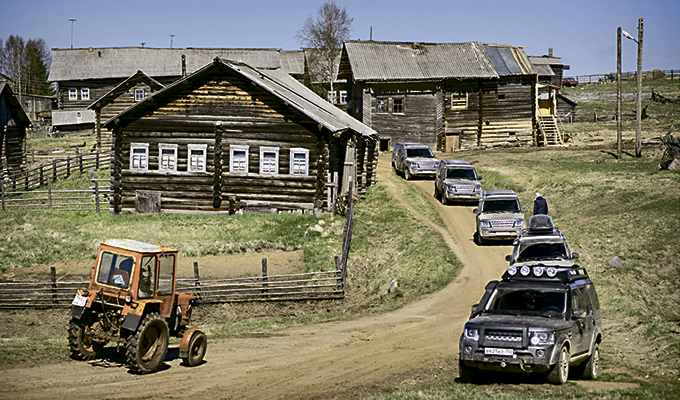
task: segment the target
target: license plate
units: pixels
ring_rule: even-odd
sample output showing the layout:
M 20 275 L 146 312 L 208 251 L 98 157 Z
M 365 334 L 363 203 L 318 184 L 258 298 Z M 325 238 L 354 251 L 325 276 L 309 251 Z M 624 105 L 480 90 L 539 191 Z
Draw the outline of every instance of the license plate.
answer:
M 514 352 L 513 353 L 513 349 L 495 348 L 485 348 L 484 350 L 484 354 L 487 355 L 494 355 L 509 356 L 513 356 Z
M 84 296 L 76 295 L 74 299 L 73 300 L 72 305 L 77 306 L 83 307 L 86 305 L 88 297 Z

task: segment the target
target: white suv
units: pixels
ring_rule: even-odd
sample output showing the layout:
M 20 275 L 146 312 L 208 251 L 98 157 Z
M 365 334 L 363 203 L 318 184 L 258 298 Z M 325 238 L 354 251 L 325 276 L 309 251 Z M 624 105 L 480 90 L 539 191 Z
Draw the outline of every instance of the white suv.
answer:
M 524 213 L 528 211 L 528 207 L 521 207 L 519 198 L 515 192 L 511 190 L 499 190 L 495 191 L 484 191 L 477 208 L 472 211 L 476 214 L 476 227 L 475 240 L 478 245 L 482 245 L 488 240 L 508 240 L 517 238 L 526 225 L 524 218 Z

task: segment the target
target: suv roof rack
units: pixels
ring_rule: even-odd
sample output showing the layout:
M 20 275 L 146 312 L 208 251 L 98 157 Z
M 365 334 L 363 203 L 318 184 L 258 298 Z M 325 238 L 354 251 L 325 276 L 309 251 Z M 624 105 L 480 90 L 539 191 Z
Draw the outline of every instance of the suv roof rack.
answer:
M 589 277 L 585 268 L 575 265 L 572 267 L 547 267 L 543 264 L 538 264 L 531 266 L 526 265 L 519 268 L 511 265 L 502 276 L 502 281 L 530 281 L 535 282 L 539 281 L 546 282 L 561 282 L 566 283 L 575 281 L 581 279 L 585 279 Z

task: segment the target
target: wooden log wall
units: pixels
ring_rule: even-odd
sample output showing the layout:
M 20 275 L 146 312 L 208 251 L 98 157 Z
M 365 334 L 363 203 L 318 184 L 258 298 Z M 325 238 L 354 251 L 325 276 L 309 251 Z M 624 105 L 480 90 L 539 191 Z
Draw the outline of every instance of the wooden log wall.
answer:
M 436 145 L 436 122 L 437 118 L 436 109 L 436 92 L 433 84 L 402 84 L 398 85 L 380 84 L 375 84 L 370 87 L 372 92 L 371 103 L 371 127 L 379 133 L 381 138 L 391 138 L 392 143 L 403 142 L 416 142 L 426 144 L 434 149 Z M 394 99 L 403 99 L 403 113 L 393 113 Z M 388 109 L 386 113 L 377 113 L 378 100 L 385 101 Z
M 4 145 L 0 147 L 3 151 L 0 155 L 3 159 L 3 166 L 8 174 L 14 174 L 22 172 L 26 169 L 26 131 L 24 127 L 5 127 L 3 133 Z
M 64 81 L 59 83 L 57 95 L 59 110 L 80 110 L 84 109 L 120 84 L 125 79 L 103 79 L 80 81 Z M 89 88 L 90 94 L 88 100 L 83 100 L 81 96 L 81 88 Z M 69 89 L 77 89 L 77 100 L 69 100 Z
M 532 134 L 533 130 L 533 92 L 532 77 L 505 77 L 498 80 L 491 80 L 482 82 L 481 113 L 481 129 L 479 141 L 480 146 L 489 147 L 509 144 L 514 145 L 530 145 L 533 140 Z
M 454 132 L 459 133 L 459 145 L 461 149 L 477 147 L 480 124 L 480 110 L 481 82 L 477 80 L 450 80 L 445 83 L 444 103 L 443 107 L 444 111 L 444 129 L 445 135 L 450 134 Z M 452 107 L 452 96 L 457 98 L 467 95 L 467 107 Z

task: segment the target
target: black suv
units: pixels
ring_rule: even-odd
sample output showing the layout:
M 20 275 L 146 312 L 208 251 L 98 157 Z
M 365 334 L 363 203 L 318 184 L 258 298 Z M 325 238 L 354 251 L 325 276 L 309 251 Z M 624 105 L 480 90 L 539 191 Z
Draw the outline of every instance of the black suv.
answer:
M 594 379 L 598 376 L 600 346 L 602 339 L 600 306 L 594 286 L 585 269 L 577 266 L 568 268 L 558 267 L 547 267 L 541 264 L 525 265 L 520 268 L 511 265 L 499 281 L 492 281 L 487 284 L 485 293 L 479 303 L 472 306 L 472 312 L 459 341 L 459 371 L 462 382 L 475 382 L 482 370 L 520 373 L 544 373 L 550 383 L 562 384 L 567 381 L 571 367 L 574 376 L 586 379 Z

